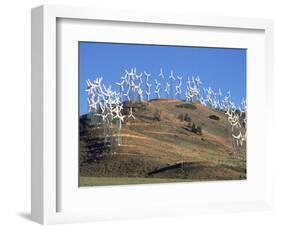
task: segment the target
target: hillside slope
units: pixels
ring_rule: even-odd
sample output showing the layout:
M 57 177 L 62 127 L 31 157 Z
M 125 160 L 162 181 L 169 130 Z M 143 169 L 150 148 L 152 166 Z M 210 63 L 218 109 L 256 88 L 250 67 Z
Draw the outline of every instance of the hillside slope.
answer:
M 139 103 L 134 106 L 133 113 L 136 119 L 125 119 L 120 135 L 122 140 L 121 144 L 112 148 L 104 146 L 103 140 L 98 137 L 96 130 L 87 125 L 85 116 L 80 118 L 80 176 L 109 177 L 174 178 L 193 180 L 211 180 L 246 179 L 246 150 L 245 145 L 237 151 L 233 149 L 231 135 L 226 115 L 222 112 L 216 111 L 200 104 L 193 104 L 184 102 L 177 100 L 151 100 L 148 104 L 144 103 Z M 125 105 L 125 113 L 129 112 Z

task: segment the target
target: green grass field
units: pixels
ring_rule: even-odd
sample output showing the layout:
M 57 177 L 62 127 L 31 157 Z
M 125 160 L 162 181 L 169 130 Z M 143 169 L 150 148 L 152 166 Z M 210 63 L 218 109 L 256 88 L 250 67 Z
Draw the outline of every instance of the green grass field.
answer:
M 182 182 L 188 182 L 192 180 L 182 179 L 176 179 L 156 178 L 144 178 L 124 177 L 80 177 L 80 187 L 93 186 L 97 186 L 114 185 L 143 184 L 162 183 Z

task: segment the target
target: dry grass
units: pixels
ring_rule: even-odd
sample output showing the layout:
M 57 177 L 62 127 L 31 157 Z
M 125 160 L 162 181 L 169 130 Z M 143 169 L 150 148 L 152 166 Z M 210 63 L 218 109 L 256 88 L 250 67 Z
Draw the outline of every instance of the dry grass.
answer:
M 171 170 L 153 176 L 158 177 L 179 179 L 204 180 L 241 179 L 246 179 L 246 162 L 236 158 L 232 147 L 230 130 L 227 119 L 224 113 L 219 111 L 215 111 L 200 104 L 194 104 L 193 108 L 184 105 L 184 102 L 176 100 L 155 100 L 147 104 L 143 110 L 137 110 L 133 113 L 137 118 L 135 121 L 131 120 L 123 124 L 121 134 L 122 140 L 122 144 L 113 151 L 117 154 L 113 156 L 106 156 L 98 162 L 83 165 L 80 169 L 81 176 L 118 176 L 124 177 L 129 176 L 142 177 L 146 177 L 147 173 L 156 169 L 181 162 L 196 163 L 191 167 L 180 169 Z M 188 115 L 194 123 L 201 126 L 203 130 L 202 136 L 191 132 L 185 128 L 187 122 L 182 121 L 178 118 L 181 113 Z M 160 121 L 153 120 L 153 115 L 157 110 L 161 110 L 161 117 Z M 220 118 L 218 120 L 213 120 L 208 117 L 213 115 Z M 245 160 L 246 149 L 244 148 L 241 153 Z

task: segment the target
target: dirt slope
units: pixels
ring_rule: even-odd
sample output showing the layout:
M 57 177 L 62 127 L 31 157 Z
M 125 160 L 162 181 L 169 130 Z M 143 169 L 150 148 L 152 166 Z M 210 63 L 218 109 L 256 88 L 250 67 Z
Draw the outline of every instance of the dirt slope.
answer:
M 227 121 L 226 115 L 222 112 L 213 110 L 200 104 L 192 104 L 176 100 L 155 100 L 148 103 L 137 104 L 133 105 L 134 115 L 137 119 L 126 119 L 122 127 L 121 136 L 122 141 L 121 145 L 111 149 L 108 147 L 103 147 L 102 140 L 96 139 L 95 131 L 86 125 L 85 117 L 81 117 L 80 132 L 80 176 L 95 176 L 112 177 L 116 176 L 135 177 L 179 178 L 197 180 L 240 179 L 246 179 L 245 146 L 239 150 L 239 154 L 236 153 L 232 147 L 230 128 Z M 93 143 L 91 147 L 88 146 L 91 141 Z M 125 111 L 129 109 L 125 107 Z

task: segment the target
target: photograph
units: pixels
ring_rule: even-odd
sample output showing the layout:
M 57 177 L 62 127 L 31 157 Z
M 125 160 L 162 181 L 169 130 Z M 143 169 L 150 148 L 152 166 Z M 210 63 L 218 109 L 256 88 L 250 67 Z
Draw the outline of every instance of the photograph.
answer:
M 247 49 L 223 47 L 203 47 L 157 44 L 110 43 L 90 41 L 78 41 L 78 72 L 79 102 L 77 106 L 79 111 L 79 150 L 79 187 L 96 186 L 145 184 L 162 183 L 197 182 L 236 180 L 247 180 Z

